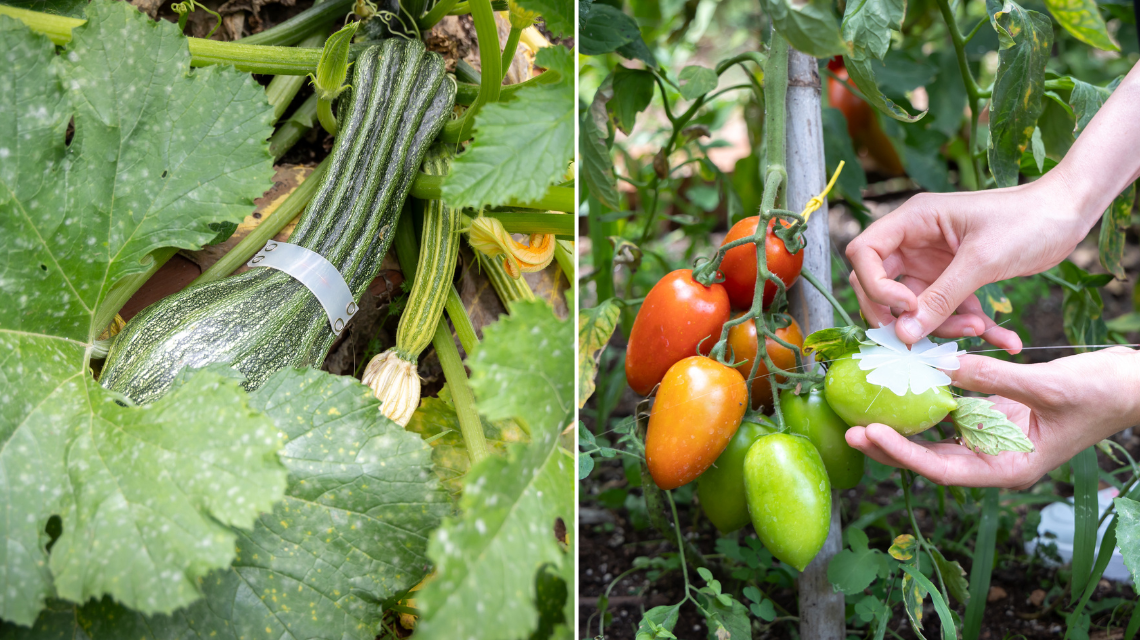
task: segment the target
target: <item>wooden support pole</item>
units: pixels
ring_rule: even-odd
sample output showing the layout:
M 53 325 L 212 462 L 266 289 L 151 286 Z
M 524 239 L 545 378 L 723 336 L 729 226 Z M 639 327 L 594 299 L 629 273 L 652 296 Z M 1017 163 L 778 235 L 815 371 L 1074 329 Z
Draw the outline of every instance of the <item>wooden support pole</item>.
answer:
M 821 192 L 826 183 L 821 105 L 821 82 L 816 59 L 793 49 L 789 53 L 789 83 L 786 100 L 787 164 L 788 181 L 787 194 L 788 209 L 801 211 L 809 200 Z M 841 548 L 841 529 L 838 492 L 833 489 L 830 531 L 822 550 L 802 574 L 799 581 L 799 597 L 800 637 L 815 640 L 843 640 L 845 636 L 845 607 L 843 594 L 834 592 L 827 578 L 827 566 Z M 831 281 L 831 261 L 827 201 L 809 220 L 805 236 L 803 269 L 808 270 L 829 288 Z M 834 326 L 834 314 L 830 303 L 816 290 L 801 279 L 789 292 L 790 310 L 806 334 Z

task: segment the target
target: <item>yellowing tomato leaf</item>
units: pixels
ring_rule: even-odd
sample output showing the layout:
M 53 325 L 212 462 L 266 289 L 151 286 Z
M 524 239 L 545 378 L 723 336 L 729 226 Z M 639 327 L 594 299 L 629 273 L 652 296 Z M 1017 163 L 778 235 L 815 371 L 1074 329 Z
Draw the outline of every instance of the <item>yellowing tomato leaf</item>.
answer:
M 990 455 L 997 455 L 1003 451 L 1028 452 L 1034 451 L 1033 443 L 1027 438 L 1019 426 L 1008 420 L 1005 414 L 993 409 L 994 403 L 981 398 L 962 397 L 957 399 L 958 407 L 951 413 L 958 435 L 966 446 L 973 450 Z
M 1053 16 L 1071 35 L 1085 43 L 1102 50 L 1118 52 L 1120 48 L 1111 38 L 1107 30 L 1106 24 L 1094 0 L 1046 0 L 1045 4 Z
M 990 166 L 999 187 L 1013 186 L 1017 183 L 1022 153 L 1027 149 L 1038 118 L 1044 110 L 1045 78 L 1045 66 L 1049 59 L 1053 38 L 1051 22 L 1049 18 L 1037 12 L 1026 10 L 1012 0 L 1008 0 L 1002 5 L 990 0 L 988 4 L 992 24 L 999 36 L 999 64 L 992 94 L 989 151 Z
M 613 334 L 621 315 L 621 305 L 613 299 L 608 299 L 597 307 L 580 309 L 578 313 L 579 332 L 578 337 L 578 408 L 583 407 L 595 389 L 595 381 L 601 355 Z
M 817 359 L 828 362 L 838 359 L 846 355 L 859 351 L 860 345 L 867 340 L 866 333 L 862 328 L 853 326 L 844 326 L 819 330 L 808 335 L 804 340 L 803 351 L 805 355 L 816 354 Z
M 59 57 L 51 43 L 10 18 L 1 17 L 0 111 L 8 115 L 0 125 L 0 328 L 0 375 L 5 391 L 0 406 L 0 574 L 0 618 L 32 625 L 46 598 L 58 595 L 78 602 L 107 595 L 146 612 L 172 611 L 201 597 L 200 578 L 234 558 L 234 527 L 247 527 L 283 495 L 285 475 L 274 454 L 280 444 L 272 424 L 251 406 L 236 380 L 215 371 L 198 373 L 176 393 L 148 407 L 129 407 L 91 379 L 88 353 L 107 322 L 96 319 L 111 289 L 125 277 L 145 270 L 147 255 L 161 247 L 197 248 L 217 236 L 210 223 L 241 221 L 271 182 L 272 167 L 266 144 L 272 112 L 261 87 L 250 76 L 222 66 L 191 70 L 187 41 L 170 22 L 152 22 L 127 3 L 97 0 L 86 6 L 87 18 Z M 47 556 L 43 531 L 51 516 L 61 517 L 63 533 Z M 74 138 L 65 145 L 66 130 L 74 117 Z

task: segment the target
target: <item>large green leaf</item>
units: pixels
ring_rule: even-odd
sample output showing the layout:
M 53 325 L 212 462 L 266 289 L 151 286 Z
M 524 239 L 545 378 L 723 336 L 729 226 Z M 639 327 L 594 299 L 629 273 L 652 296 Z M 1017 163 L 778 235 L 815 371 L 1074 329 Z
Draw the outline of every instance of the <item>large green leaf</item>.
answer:
M 519 5 L 529 10 L 536 11 L 543 17 L 545 25 L 552 33 L 561 37 L 573 37 L 575 30 L 574 17 L 575 9 L 573 0 L 517 0 Z
M 903 122 L 914 122 L 924 117 L 925 111 L 913 117 L 904 109 L 883 95 L 876 81 L 873 60 L 882 60 L 888 51 L 892 29 L 898 30 L 905 15 L 905 2 L 901 0 L 863 0 L 858 2 L 849 2 L 846 7 L 842 28 L 842 39 L 846 41 L 845 64 L 851 80 L 865 96 L 868 102 L 887 115 Z
M 535 583 L 536 573 L 549 563 L 559 575 L 565 575 L 563 567 L 574 559 L 555 535 L 556 522 L 573 525 L 574 457 L 560 445 L 561 429 L 567 425 L 573 412 L 573 343 L 571 323 L 557 320 L 547 304 L 536 302 L 515 305 L 512 314 L 485 328 L 483 341 L 467 360 L 480 414 L 491 420 L 513 416 L 530 424 L 532 440 L 529 444 L 511 446 L 508 457 L 490 456 L 476 465 L 467 475 L 460 504 L 462 515 L 448 520 L 430 539 L 429 552 L 437 573 L 416 596 L 423 615 L 416 635 L 423 640 L 475 637 L 484 640 L 501 640 L 525 637 L 539 626 L 538 594 Z M 575 585 L 569 584 L 569 593 L 575 593 Z
M 597 90 L 589 108 L 581 117 L 579 129 L 579 149 L 581 156 L 581 174 L 592 196 L 608 208 L 617 209 L 620 202 L 616 184 L 615 170 L 607 141 L 611 139 L 611 132 L 608 115 L 607 104 L 614 99 L 613 76 L 608 76 Z
M 1076 38 L 1094 47 L 1108 51 L 1120 51 L 1119 46 L 1113 42 L 1108 33 L 1106 25 L 1095 0 L 1044 0 L 1050 12 L 1063 28 Z
M 518 91 L 510 101 L 486 105 L 475 118 L 475 141 L 453 164 L 452 171 L 442 182 L 443 199 L 452 206 L 476 208 L 503 205 L 512 200 L 533 201 L 545 195 L 551 184 L 562 181 L 573 154 L 574 134 L 574 91 L 573 52 L 557 45 L 541 49 L 536 59 L 538 66 L 559 71 L 561 79 L 556 83 L 531 87 Z
M 1037 12 L 1026 10 L 1012 0 L 1006 0 L 1004 5 L 999 5 L 993 0 L 988 1 L 992 27 L 998 32 L 1000 45 L 999 64 L 992 94 L 990 124 L 989 159 L 991 170 L 999 187 L 1017 185 L 1021 156 L 1028 146 L 1039 116 L 1044 112 L 1044 75 L 1053 40 L 1052 27 L 1049 18 Z
M 126 3 L 96 0 L 62 56 L 56 57 L 51 43 L 15 21 L 0 16 L 0 49 L 6 53 L 0 77 L 0 167 L 0 353 L 0 533 L 0 617 L 30 625 L 50 595 L 81 601 L 106 594 L 143 611 L 169 611 L 199 598 L 197 579 L 233 558 L 233 534 L 225 525 L 247 527 L 282 495 L 285 474 L 272 454 L 280 444 L 269 422 L 249 405 L 237 382 L 215 373 L 201 373 L 174 395 L 146 408 L 127 407 L 93 381 L 88 368 L 89 348 L 103 328 L 94 318 L 110 290 L 124 277 L 146 269 L 145 257 L 159 247 L 197 248 L 217 235 L 210 223 L 241 220 L 270 183 L 272 168 L 266 145 L 272 111 L 252 77 L 219 66 L 191 71 L 187 43 L 174 24 L 151 22 Z M 63 533 L 47 556 L 45 526 L 52 515 L 61 517 Z M 66 128 L 74 117 L 74 138 L 65 145 Z
M 79 628 L 93 640 L 203 637 L 230 640 L 259 637 L 298 639 L 372 639 L 379 630 L 381 601 L 407 590 L 425 574 L 427 536 L 450 509 L 448 498 L 432 475 L 428 445 L 382 416 L 369 389 L 353 379 L 311 370 L 283 369 L 252 395 L 251 404 L 263 410 L 288 439 L 280 455 L 290 473 L 286 499 L 258 520 L 252 531 L 240 533 L 233 565 L 199 580 L 205 598 L 170 615 L 143 616 L 106 599 L 77 608 L 54 602 L 27 636 L 39 638 L 67 629 L 66 637 L 76 637 Z

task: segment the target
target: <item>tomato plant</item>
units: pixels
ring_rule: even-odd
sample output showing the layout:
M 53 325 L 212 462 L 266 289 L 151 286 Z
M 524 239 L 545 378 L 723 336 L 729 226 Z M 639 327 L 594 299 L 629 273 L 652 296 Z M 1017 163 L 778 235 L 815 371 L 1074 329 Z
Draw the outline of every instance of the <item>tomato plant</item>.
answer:
M 676 362 L 696 354 L 700 344 L 718 335 L 729 316 L 729 299 L 723 287 L 717 284 L 706 286 L 693 279 L 691 270 L 681 269 L 666 275 L 652 288 L 642 304 L 631 330 L 625 366 L 628 383 L 633 390 L 642 395 L 648 395 Z
M 344 638 L 477 636 L 488 640 L 568 634 L 573 622 L 574 550 L 562 524 L 574 521 L 572 457 L 560 436 L 573 425 L 573 323 L 565 319 L 573 278 L 573 227 L 574 189 L 564 185 L 574 154 L 573 8 L 513 13 L 503 47 L 492 1 L 358 3 L 341 0 L 249 4 L 151 3 L 143 10 L 124 1 L 41 2 L 31 10 L 0 3 L 1 132 L 0 255 L 4 255 L 0 428 L 0 538 L 13 553 L 0 554 L 0 637 L 217 637 Z M 407 323 L 401 367 L 417 387 L 396 417 L 359 378 L 370 356 L 387 349 Z M 509 274 L 500 254 L 484 269 L 455 266 L 480 248 L 462 231 L 465 217 L 497 220 L 505 234 L 526 232 L 530 245 L 503 244 L 530 280 Z M 477 71 L 455 79 L 459 46 L 478 52 Z M 434 364 L 434 382 L 419 388 L 420 352 Z M 211 315 L 216 302 L 242 307 Z M 514 258 L 544 251 L 544 262 Z M 521 132 L 541 129 L 541 142 Z
M 746 408 L 747 390 L 742 376 L 734 369 L 702 356 L 692 356 L 675 363 L 664 376 L 649 421 L 645 445 L 646 462 L 655 483 L 662 489 L 673 489 L 692 482 L 713 463 L 729 444 L 741 423 Z
M 762 417 L 753 421 L 745 418 L 727 446 L 711 467 L 698 477 L 698 494 L 703 512 L 721 533 L 731 533 L 749 524 L 750 519 L 745 491 L 744 472 L 745 457 L 754 442 L 761 437 L 775 432 L 777 428 L 769 419 Z
M 828 370 L 825 386 L 826 401 L 849 426 L 865 426 L 872 423 L 886 424 L 902 434 L 907 436 L 919 433 L 942 421 L 958 405 L 946 387 L 934 387 L 921 394 L 914 394 L 909 391 L 901 397 L 884 387 L 867 382 L 868 372 L 860 369 L 859 363 L 848 356 L 834 361 Z
M 821 391 L 815 388 L 804 394 L 797 394 L 792 388 L 781 392 L 781 405 L 791 432 L 808 438 L 819 452 L 827 470 L 832 486 L 839 489 L 849 489 L 858 485 L 864 474 L 865 458 L 864 454 L 848 445 L 844 436 L 848 426 L 829 405 Z
M 831 486 L 823 460 L 811 441 L 804 437 L 786 434 L 774 434 L 759 438 L 748 451 L 744 461 L 744 480 L 749 511 L 754 528 L 767 549 L 777 558 L 802 571 L 816 555 L 826 540 L 830 525 L 831 507 Z
M 775 329 L 775 338 L 766 336 L 765 343 L 768 357 L 780 370 L 794 370 L 797 365 L 795 351 L 778 342 L 776 338 L 794 346 L 798 349 L 803 347 L 803 336 L 799 326 L 794 319 L 789 319 L 788 326 Z M 757 350 L 756 327 L 751 321 L 731 326 L 728 337 L 728 345 L 735 359 L 740 362 L 736 367 L 747 379 L 751 374 Z M 778 383 L 786 382 L 786 378 L 778 374 L 770 374 L 761 357 L 751 384 L 752 407 L 756 410 L 772 404 L 771 378 L 775 377 Z
M 727 251 L 721 263 L 721 270 L 724 275 L 723 285 L 734 307 L 740 309 L 751 308 L 757 277 L 756 244 L 743 244 Z M 764 244 L 768 269 L 789 288 L 800 275 L 803 263 L 803 251 L 790 252 L 782 240 L 774 234 L 775 218 L 768 223 Z M 753 236 L 756 232 L 759 218 L 755 216 L 738 221 L 729 231 L 723 244 Z M 771 280 L 764 284 L 763 305 L 767 310 L 776 295 L 777 287 Z

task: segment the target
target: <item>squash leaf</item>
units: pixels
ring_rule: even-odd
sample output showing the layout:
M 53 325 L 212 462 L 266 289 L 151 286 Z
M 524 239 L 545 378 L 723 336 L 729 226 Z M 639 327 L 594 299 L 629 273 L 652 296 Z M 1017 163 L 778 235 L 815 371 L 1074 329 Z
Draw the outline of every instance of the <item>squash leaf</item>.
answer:
M 448 519 L 432 536 L 428 549 L 437 573 L 416 596 L 422 615 L 416 636 L 423 640 L 478 637 L 484 640 L 504 640 L 529 636 L 540 623 L 536 575 L 548 563 L 556 574 L 567 575 L 566 563 L 573 564 L 573 548 L 556 537 L 558 519 L 567 529 L 574 524 L 574 456 L 561 445 L 561 430 L 569 424 L 574 409 L 572 323 L 558 320 L 544 302 L 522 302 L 514 306 L 511 314 L 484 328 L 484 339 L 467 361 L 480 415 L 490 420 L 512 417 L 530 424 L 532 442 L 508 446 L 508 456 L 490 456 L 473 467 L 465 478 L 459 516 Z
M 451 173 L 443 179 L 442 198 L 451 206 L 476 208 L 503 205 L 511 201 L 534 201 L 544 196 L 552 184 L 563 180 L 574 151 L 574 53 L 567 48 L 557 45 L 540 49 L 536 58 L 537 65 L 559 73 L 561 77 L 558 82 L 519 90 L 510 101 L 485 105 L 475 118 L 474 141 L 454 162 Z
M 0 125 L 0 307 L 0 383 L 0 585 L 0 617 L 30 626 L 50 595 L 78 601 L 109 595 L 127 605 L 147 612 L 170 611 L 199 598 L 199 578 L 233 559 L 234 534 L 228 526 L 247 528 L 283 494 L 286 476 L 274 454 L 280 443 L 270 421 L 252 407 L 236 381 L 215 373 L 201 372 L 170 397 L 146 407 L 128 407 L 93 381 L 88 368 L 90 347 L 103 328 L 96 319 L 111 289 L 126 276 L 146 270 L 148 254 L 161 247 L 198 248 L 216 236 L 209 224 L 241 221 L 271 182 L 272 168 L 266 144 L 272 112 L 261 88 L 250 76 L 220 66 L 191 71 L 187 42 L 174 24 L 150 21 L 127 3 L 98 0 L 87 6 L 87 19 L 59 57 L 50 41 L 8 17 L 0 17 L 0 111 L 8 115 Z M 48 554 L 45 527 L 52 515 L 61 518 L 63 532 Z M 75 132 L 69 144 L 64 139 L 72 118 Z
M 290 473 L 286 499 L 258 519 L 251 531 L 239 533 L 233 566 L 212 573 L 199 581 L 205 598 L 170 615 L 147 616 L 127 610 L 108 598 L 78 607 L 54 600 L 32 629 L 0 629 L 0 635 L 37 638 L 68 630 L 65 636 L 107 640 L 130 638 L 208 637 L 231 640 L 243 637 L 373 639 L 380 630 L 381 602 L 406 591 L 425 575 L 427 535 L 450 509 L 450 502 L 431 472 L 430 449 L 417 435 L 408 433 L 382 415 L 370 390 L 355 380 L 318 371 L 285 369 L 277 373 L 251 397 L 250 404 L 264 412 L 288 439 L 279 455 Z

